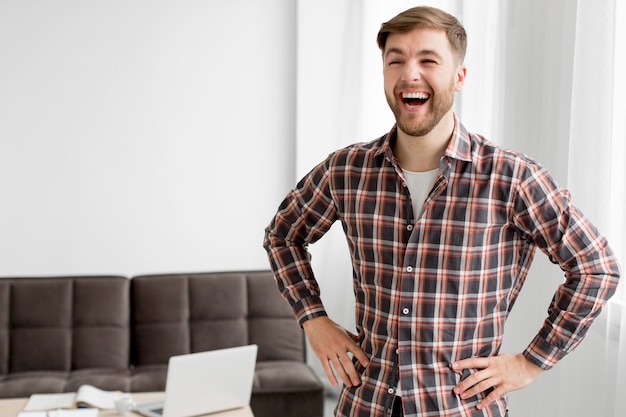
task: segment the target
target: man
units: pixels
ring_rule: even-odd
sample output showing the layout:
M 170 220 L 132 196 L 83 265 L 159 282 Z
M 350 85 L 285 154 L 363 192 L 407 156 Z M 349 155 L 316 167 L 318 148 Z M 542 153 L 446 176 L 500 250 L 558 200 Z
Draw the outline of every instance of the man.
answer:
M 417 7 L 402 13 L 382 25 L 377 39 L 382 52 L 385 94 L 397 121 L 390 133 L 369 143 L 353 145 L 334 153 L 305 176 L 283 202 L 266 232 L 264 243 L 281 292 L 290 303 L 332 385 L 344 382 L 336 413 L 341 416 L 506 416 L 507 410 L 506 393 L 526 386 L 578 345 L 618 283 L 619 267 L 606 241 L 573 205 L 567 191 L 559 188 L 547 170 L 526 156 L 499 148 L 478 135 L 468 133 L 452 111 L 454 93 L 461 90 L 467 73 L 463 63 L 466 46 L 466 32 L 454 17 L 435 8 Z M 353 335 L 327 318 L 309 260 L 307 246 L 321 238 L 335 221 L 341 221 L 352 256 L 357 335 Z M 523 352 L 513 355 L 500 355 L 504 323 L 526 277 L 537 247 L 565 271 L 565 281 L 557 290 L 544 325 Z

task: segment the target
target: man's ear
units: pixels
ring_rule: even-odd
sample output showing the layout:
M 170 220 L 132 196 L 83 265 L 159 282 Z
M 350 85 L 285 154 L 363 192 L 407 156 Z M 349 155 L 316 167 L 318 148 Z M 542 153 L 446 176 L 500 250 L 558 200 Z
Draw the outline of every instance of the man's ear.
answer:
M 463 65 L 459 63 L 457 70 L 456 77 L 455 90 L 456 92 L 460 92 L 462 90 L 467 72 L 467 68 Z

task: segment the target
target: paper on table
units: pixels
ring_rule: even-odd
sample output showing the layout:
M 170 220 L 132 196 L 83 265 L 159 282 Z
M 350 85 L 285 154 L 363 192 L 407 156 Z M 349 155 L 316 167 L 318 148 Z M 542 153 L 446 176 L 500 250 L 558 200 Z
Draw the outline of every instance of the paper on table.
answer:
M 122 391 L 105 391 L 89 385 L 83 385 L 79 388 L 77 393 L 43 394 L 32 394 L 23 410 L 26 411 L 38 411 L 84 407 L 88 407 L 104 409 L 114 409 L 116 400 L 122 396 Z
M 75 393 L 63 393 L 59 394 L 35 394 L 31 395 L 23 411 L 37 411 L 61 408 L 69 408 L 73 406 L 76 395 Z
M 83 408 L 79 409 L 62 410 L 64 409 L 45 411 L 23 411 L 19 413 L 17 417 L 98 417 L 98 409 L 92 408 Z
M 56 410 L 52 410 L 48 411 L 48 417 L 98 417 L 98 409 L 94 408 L 81 408 L 77 409 L 63 410 L 64 409 Z

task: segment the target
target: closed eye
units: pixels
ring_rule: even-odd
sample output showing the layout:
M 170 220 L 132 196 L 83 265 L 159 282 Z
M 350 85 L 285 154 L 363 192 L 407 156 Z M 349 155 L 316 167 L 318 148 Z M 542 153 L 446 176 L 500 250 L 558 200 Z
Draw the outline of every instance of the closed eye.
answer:
M 387 65 L 395 65 L 404 63 L 404 59 L 397 55 L 393 54 L 389 56 L 388 56 L 386 62 L 387 60 Z

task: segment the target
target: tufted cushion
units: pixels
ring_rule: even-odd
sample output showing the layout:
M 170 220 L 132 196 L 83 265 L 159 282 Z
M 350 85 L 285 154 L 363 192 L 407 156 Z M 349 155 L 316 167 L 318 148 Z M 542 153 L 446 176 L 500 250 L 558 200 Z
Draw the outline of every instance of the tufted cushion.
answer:
M 71 370 L 72 326 L 73 301 L 72 292 L 73 284 L 71 280 L 48 279 L 44 280 L 25 280 L 15 280 L 11 287 L 11 301 L 9 307 L 11 326 L 11 339 L 9 345 L 9 352 L 10 373 L 35 370 L 66 371 Z
M 139 277 L 131 280 L 131 302 L 133 306 L 132 324 L 134 349 L 133 356 L 133 364 L 136 366 L 156 364 L 166 364 L 170 356 L 189 352 L 189 318 L 188 283 L 187 279 L 175 279 L 165 276 L 156 276 L 152 277 Z
M 86 383 L 121 389 L 129 385 L 128 369 L 130 348 L 129 313 L 129 279 L 117 276 L 94 276 L 90 277 L 13 278 L 0 278 L 0 370 L 2 374 L 0 381 L 0 397 L 8 397 L 31 392 L 61 392 L 76 388 L 69 383 L 77 372 Z M 85 375 L 98 373 L 94 369 L 113 370 L 114 376 L 91 378 Z
M 158 364 L 166 364 L 170 356 L 255 343 L 259 346 L 258 360 L 289 360 L 304 361 L 303 335 L 293 316 L 291 309 L 281 298 L 275 286 L 272 274 L 268 272 L 257 272 L 239 273 L 220 273 L 148 275 L 134 277 L 131 282 L 133 310 L 134 365 L 139 366 Z
M 274 281 L 273 274 L 261 272 L 254 274 L 250 274 L 247 280 L 249 297 L 248 302 L 249 337 L 250 342 L 259 345 L 259 361 L 288 360 L 305 362 L 305 350 L 303 332 L 295 320 L 292 310 L 286 302 L 282 299 Z

